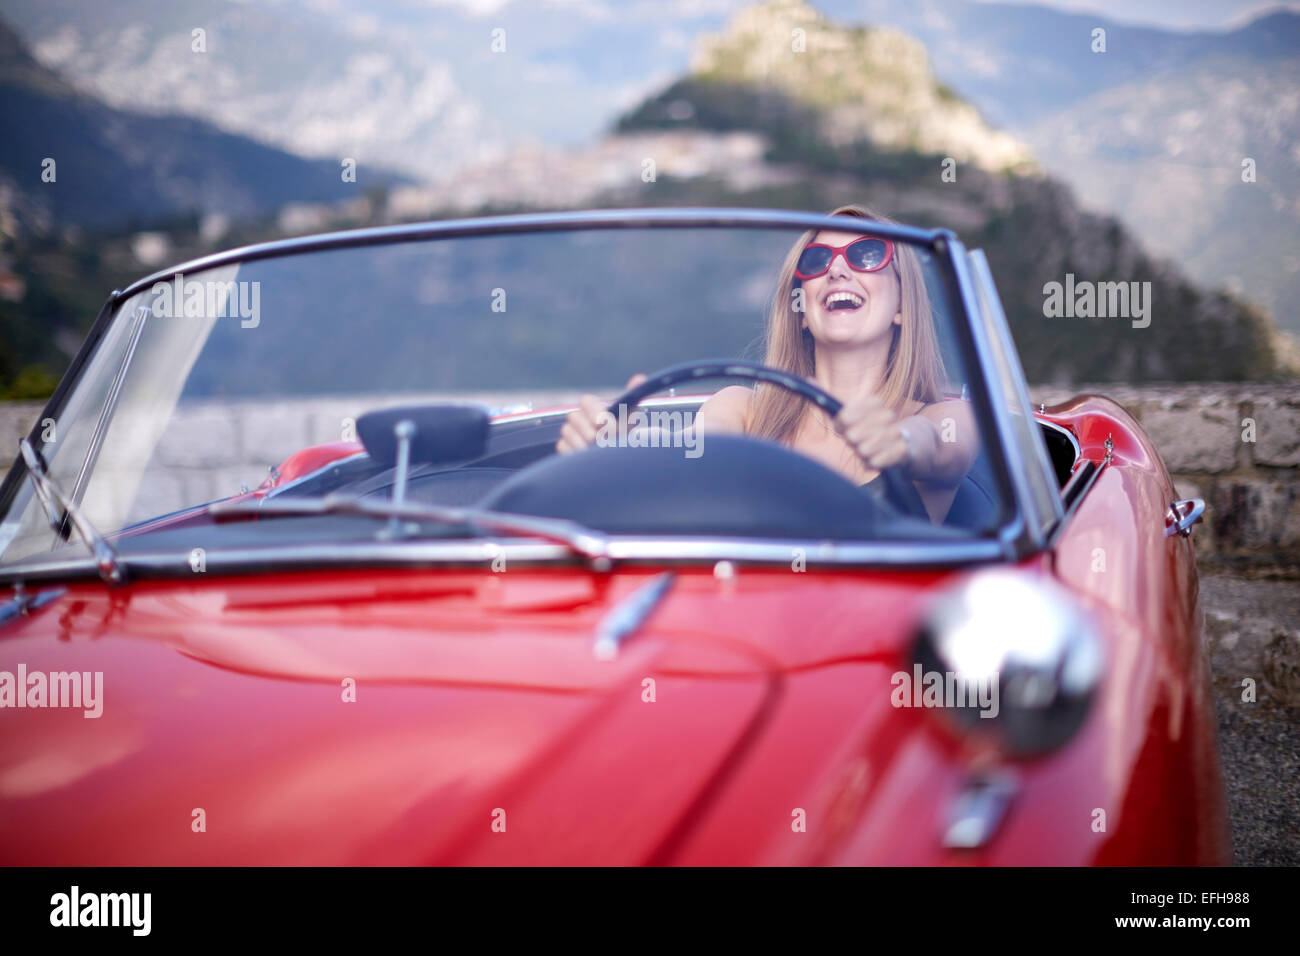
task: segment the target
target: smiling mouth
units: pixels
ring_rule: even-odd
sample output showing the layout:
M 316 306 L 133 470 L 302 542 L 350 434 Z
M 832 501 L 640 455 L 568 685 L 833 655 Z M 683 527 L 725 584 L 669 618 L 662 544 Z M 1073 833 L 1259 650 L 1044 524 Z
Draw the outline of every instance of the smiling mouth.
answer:
M 841 291 L 830 294 L 824 301 L 824 306 L 827 311 L 855 310 L 861 307 L 865 301 L 862 297 L 854 293 L 846 291 Z

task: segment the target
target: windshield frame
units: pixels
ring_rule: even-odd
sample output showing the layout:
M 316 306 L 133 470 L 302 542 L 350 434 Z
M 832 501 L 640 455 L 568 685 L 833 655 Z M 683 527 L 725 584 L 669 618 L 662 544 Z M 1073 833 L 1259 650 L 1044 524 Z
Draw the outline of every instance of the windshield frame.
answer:
M 956 343 L 969 376 L 971 402 L 1004 507 L 999 521 L 985 536 L 958 542 L 806 542 L 752 538 L 722 539 L 705 536 L 638 538 L 610 537 L 609 557 L 621 561 L 700 561 L 733 560 L 789 563 L 790 549 L 803 547 L 809 563 L 879 567 L 927 567 L 1025 558 L 1045 547 L 1044 535 L 1027 516 L 1033 513 L 1024 482 L 1015 478 L 1015 468 L 1025 466 L 1016 452 L 1011 411 L 992 398 L 1000 389 L 980 315 L 978 295 L 965 248 L 953 231 L 873 221 L 846 223 L 843 217 L 783 210 L 712 208 L 649 208 L 524 214 L 390 225 L 287 238 L 226 250 L 160 270 L 110 294 L 75 359 L 28 436 L 38 454 L 44 446 L 39 422 L 57 418 L 113 323 L 131 320 L 120 307 L 136 295 L 177 274 L 320 251 L 467 237 L 560 231 L 665 228 L 737 228 L 860 231 L 929 248 L 951 285 L 961 314 L 952 317 Z M 424 562 L 445 560 L 475 563 L 485 540 L 470 539 L 458 542 L 385 542 L 382 556 L 373 547 L 364 549 L 374 561 Z M 27 558 L 0 568 L 0 581 L 95 575 L 92 557 L 79 561 L 64 554 L 53 560 Z M 276 558 L 295 565 L 291 550 L 270 545 L 264 550 L 232 552 L 212 568 L 265 570 Z M 175 555 L 124 554 L 131 570 L 162 573 L 177 563 Z M 17 460 L 0 486 L 0 513 L 8 511 L 27 476 Z M 573 560 L 565 550 L 530 540 L 509 542 L 523 546 L 522 560 Z M 318 552 L 312 564 L 355 563 L 360 556 L 352 546 Z M 77 472 L 89 469 L 114 411 L 106 406 L 96 438 Z M 120 379 L 128 373 L 131 356 L 129 349 L 115 375 Z M 85 490 L 80 480 L 73 501 Z

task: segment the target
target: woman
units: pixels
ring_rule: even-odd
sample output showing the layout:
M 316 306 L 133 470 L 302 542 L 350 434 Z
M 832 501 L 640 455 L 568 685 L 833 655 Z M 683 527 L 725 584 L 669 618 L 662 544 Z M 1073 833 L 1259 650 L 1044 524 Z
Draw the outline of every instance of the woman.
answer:
M 857 484 L 870 483 L 886 467 L 900 465 L 913 482 L 933 522 L 942 521 L 978 450 L 977 430 L 967 402 L 942 399 L 943 370 L 921 267 L 914 251 L 906 244 L 871 238 L 855 232 L 822 231 L 806 233 L 785 258 L 767 327 L 765 364 L 811 380 L 844 404 L 833 420 L 813 404 L 785 390 L 766 385 L 725 387 L 705 401 L 695 419 L 696 428 L 746 434 L 777 441 L 830 467 Z M 563 427 L 556 451 L 569 454 L 593 443 L 607 411 L 598 398 L 586 394 Z M 842 206 L 830 214 L 890 222 L 861 206 Z M 635 375 L 628 388 L 644 378 Z

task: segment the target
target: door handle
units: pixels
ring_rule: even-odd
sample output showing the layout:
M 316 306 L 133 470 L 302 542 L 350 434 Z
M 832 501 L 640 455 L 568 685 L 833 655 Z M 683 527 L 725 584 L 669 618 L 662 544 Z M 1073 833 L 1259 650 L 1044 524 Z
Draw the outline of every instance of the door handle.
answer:
M 1166 526 L 1165 533 L 1167 537 L 1177 533 L 1187 537 L 1191 534 L 1191 526 L 1201 521 L 1206 506 L 1204 500 L 1199 498 L 1176 500 L 1171 503 L 1166 514 Z

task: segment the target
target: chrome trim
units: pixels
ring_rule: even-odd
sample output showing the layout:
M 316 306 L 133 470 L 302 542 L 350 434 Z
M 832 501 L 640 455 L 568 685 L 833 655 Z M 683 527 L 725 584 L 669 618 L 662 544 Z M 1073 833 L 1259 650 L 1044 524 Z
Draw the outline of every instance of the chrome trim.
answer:
M 65 521 L 65 517 L 40 464 L 40 460 L 29 441 L 22 437 L 19 441 L 19 459 L 25 466 L 38 502 L 45 515 L 48 526 L 58 534 Z
M 989 844 L 1006 816 L 1012 800 L 1020 788 L 1018 779 L 1012 771 L 999 770 L 991 773 L 973 776 L 965 782 L 949 808 L 942 844 L 946 849 L 977 850 Z
M 639 588 L 609 611 L 598 624 L 592 650 L 597 660 L 608 661 L 616 659 L 623 643 L 637 631 L 662 600 L 676 579 L 675 572 L 667 571 L 658 575 L 649 583 Z
M 190 552 L 134 554 L 123 558 L 133 576 L 141 572 L 164 577 L 195 577 L 216 572 L 235 573 L 259 573 L 267 569 L 385 567 L 418 566 L 422 564 L 450 564 L 491 566 L 492 560 L 503 554 L 520 563 L 566 561 L 574 564 L 575 554 L 566 546 L 526 541 L 511 542 L 508 552 L 498 541 L 486 539 L 448 542 L 389 542 L 362 540 L 346 545 L 339 544 L 285 545 L 263 548 L 247 548 L 205 552 L 205 571 L 196 573 L 190 565 Z M 19 580 L 29 581 L 94 576 L 94 567 L 88 558 L 61 559 L 0 569 L 0 581 Z
M 65 594 L 67 589 L 62 587 L 53 588 L 35 595 L 28 593 L 21 582 L 15 582 L 14 593 L 9 600 L 0 606 L 0 624 L 6 623 L 18 617 L 26 615 L 37 610 Z
M 1166 522 L 1165 535 L 1167 537 L 1178 534 L 1188 538 L 1191 534 L 1192 526 L 1201 521 L 1207 505 L 1202 498 L 1176 499 L 1170 504 L 1165 517 Z
M 947 230 L 930 230 L 898 224 L 864 220 L 846 225 L 845 217 L 785 210 L 706 207 L 682 208 L 632 208 L 524 214 L 424 222 L 371 227 L 275 240 L 223 251 L 177 264 L 137 280 L 115 295 L 119 302 L 174 275 L 231 264 L 272 258 L 304 252 L 389 244 L 428 239 L 585 229 L 669 228 L 687 226 L 715 228 L 743 227 L 781 229 L 816 229 L 869 232 L 884 238 L 910 242 L 934 248 L 938 242 L 952 234 Z
M 1010 556 L 998 541 L 990 538 L 919 545 L 913 542 L 859 544 L 793 540 L 651 538 L 608 538 L 606 555 L 612 562 L 710 566 L 720 560 L 752 564 L 791 566 L 797 551 L 803 551 L 807 567 L 918 569 L 941 568 L 1007 561 Z M 579 564 L 586 560 L 566 545 L 540 543 L 532 539 L 482 539 L 446 541 L 359 541 L 321 545 L 285 545 L 206 552 L 206 572 L 253 573 L 297 567 L 406 567 L 423 565 L 468 564 L 490 566 L 494 558 L 504 555 L 510 564 L 545 563 Z M 98 571 L 92 559 L 80 556 L 0 567 L 0 583 L 96 577 Z M 121 559 L 129 572 L 194 578 L 188 553 L 150 553 L 122 554 Z
M 1062 435 L 1068 439 L 1072 446 L 1074 451 L 1074 461 L 1077 464 L 1082 456 L 1082 451 L 1081 446 L 1074 434 L 1064 427 L 1054 422 L 1040 418 L 1037 421 L 1040 426 L 1046 427 Z
M 986 256 L 978 249 L 968 253 L 976 279 L 986 290 L 992 324 L 1001 341 L 1002 351 L 1010 364 L 1011 384 L 1016 390 L 1015 397 L 1026 416 L 1032 416 L 1032 406 L 1020 361 Z M 1060 490 L 1044 441 L 1038 436 L 1034 451 L 1035 462 L 1022 462 L 1023 466 L 1036 465 L 1048 490 Z M 1030 530 L 1031 537 L 1040 545 L 1045 544 L 1046 528 L 1063 517 L 1063 507 L 1057 494 L 1050 494 L 1049 498 L 1053 506 L 1053 513 L 1041 527 L 1036 520 Z M 1037 514 L 1027 472 L 1017 474 L 1025 487 L 1026 496 L 1022 502 L 1024 514 Z M 1022 458 L 1018 442 L 1011 454 Z M 998 379 L 989 379 L 990 386 Z
M 1047 540 L 1049 547 L 1054 547 L 1065 527 L 1081 505 L 1089 492 L 1109 463 L 1104 459 L 1098 462 L 1087 460 L 1080 464 L 1062 489 L 1062 499 L 1065 509 L 1062 518 L 1053 525 L 1049 532 Z M 1088 465 L 1093 466 L 1084 478 L 1078 476 L 1088 469 Z M 1067 491 L 1070 501 L 1065 501 Z
M 983 379 L 985 393 L 995 428 L 997 441 L 989 444 L 997 447 L 999 453 L 996 457 L 1003 466 L 1003 474 L 1010 485 L 1015 509 L 1011 520 L 1000 528 L 1000 536 L 1019 558 L 1039 550 L 1045 542 L 1040 529 L 1033 528 L 1027 520 L 1029 496 L 1023 470 L 1024 464 L 1009 416 L 1010 412 L 1001 401 L 995 399 L 991 388 L 1001 379 L 991 356 L 992 344 L 987 337 L 967 251 L 960 241 L 954 238 L 950 242 L 950 262 L 954 272 L 961 301 L 967 315 L 967 328 L 972 338 L 979 376 Z M 974 374 L 977 369 L 969 369 L 968 373 Z
M 137 324 L 132 332 L 120 365 L 115 373 L 114 378 L 97 422 L 84 458 L 70 493 L 70 500 L 75 504 L 80 504 L 89 480 L 91 470 L 96 462 L 119 400 L 127 372 L 136 351 L 151 310 L 141 306 Z
M 124 584 L 125 573 L 121 559 L 116 550 L 93 525 L 78 506 L 48 474 L 38 454 L 25 437 L 19 440 L 21 459 L 44 507 L 50 513 L 48 505 L 52 502 L 62 508 L 62 515 L 55 510 L 50 525 L 57 535 L 66 521 L 91 551 L 98 574 L 108 585 Z
M 44 448 L 46 444 L 42 438 L 43 422 L 48 419 L 58 420 L 76 383 L 89 363 L 92 356 L 100 347 L 112 321 L 117 302 L 118 291 L 114 290 L 105 300 L 81 345 L 54 391 L 42 408 L 27 436 L 33 447 Z M 0 485 L 0 511 L 7 512 L 26 479 L 26 472 L 15 459 Z
M 625 538 L 608 538 L 606 553 L 612 561 L 635 561 L 707 563 L 722 561 L 791 565 L 795 557 L 802 557 L 811 565 L 876 567 L 940 567 L 967 563 L 1004 561 L 1011 557 L 997 540 L 990 538 L 920 544 L 915 542 L 871 543 L 789 540 L 788 541 L 716 538 Z
M 395 480 L 391 501 L 396 508 L 404 506 L 410 463 L 410 446 L 417 432 L 415 422 L 405 417 L 394 426 L 394 433 L 397 443 L 397 456 L 395 464 Z M 401 519 L 395 515 L 390 518 L 390 530 L 395 537 L 399 534 Z
M 1078 463 L 1062 488 L 1062 499 L 1066 506 L 1066 517 L 1070 513 L 1096 480 L 1097 476 L 1107 463 L 1088 460 L 1083 460 Z
M 269 500 L 288 490 L 316 477 L 330 469 L 360 458 L 368 457 L 367 453 L 361 451 L 328 462 L 312 472 L 301 476 L 283 485 L 277 486 L 268 491 L 261 500 Z

